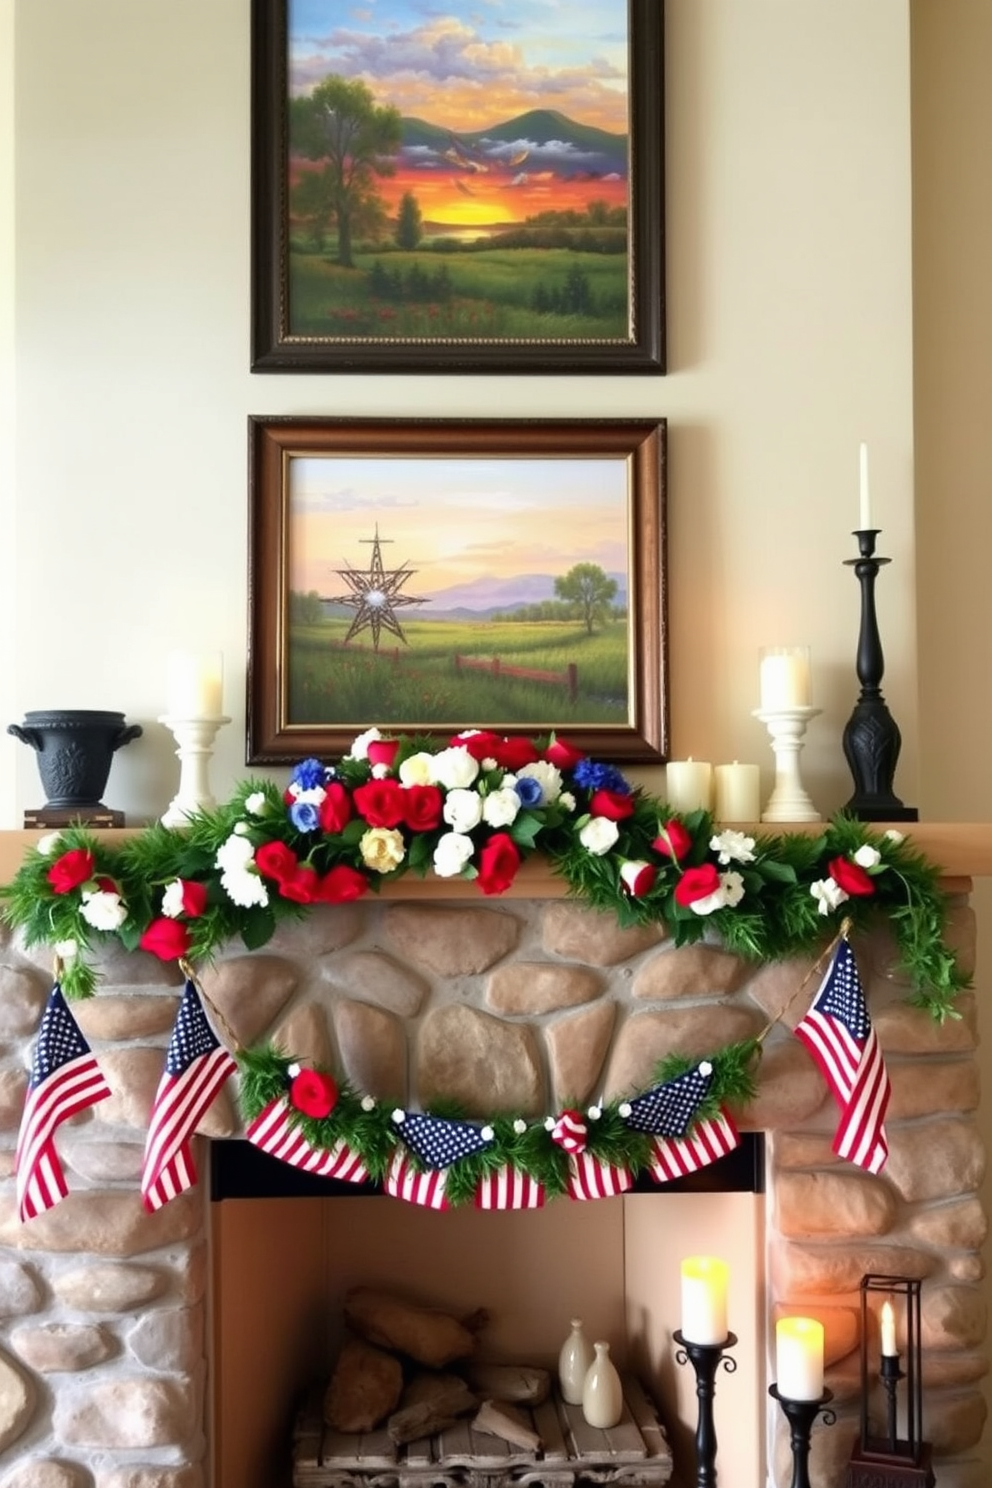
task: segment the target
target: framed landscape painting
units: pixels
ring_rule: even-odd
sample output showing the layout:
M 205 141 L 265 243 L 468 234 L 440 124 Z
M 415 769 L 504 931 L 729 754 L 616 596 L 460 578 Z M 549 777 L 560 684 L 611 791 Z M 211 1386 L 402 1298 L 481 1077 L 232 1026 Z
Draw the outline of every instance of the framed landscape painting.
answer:
M 663 761 L 667 753 L 666 424 L 648 420 L 358 420 L 280 417 L 250 419 L 248 763 L 290 763 L 307 756 L 338 758 L 365 729 L 442 738 L 472 727 L 536 737 L 554 732 L 587 752 L 620 761 Z
M 504 0 L 500 6 L 418 6 L 407 0 L 378 0 L 375 6 L 344 9 L 334 0 L 252 0 L 252 371 L 664 373 L 663 0 L 577 0 L 560 11 L 536 0 Z

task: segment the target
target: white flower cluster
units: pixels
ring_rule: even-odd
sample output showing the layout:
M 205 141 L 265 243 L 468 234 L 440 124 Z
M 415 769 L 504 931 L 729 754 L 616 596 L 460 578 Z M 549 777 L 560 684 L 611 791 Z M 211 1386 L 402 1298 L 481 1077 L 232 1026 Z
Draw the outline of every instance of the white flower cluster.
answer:
M 269 902 L 268 890 L 254 865 L 254 847 L 247 837 L 234 831 L 218 850 L 215 857 L 215 866 L 221 870 L 221 885 L 234 903 L 240 907 L 267 906 Z

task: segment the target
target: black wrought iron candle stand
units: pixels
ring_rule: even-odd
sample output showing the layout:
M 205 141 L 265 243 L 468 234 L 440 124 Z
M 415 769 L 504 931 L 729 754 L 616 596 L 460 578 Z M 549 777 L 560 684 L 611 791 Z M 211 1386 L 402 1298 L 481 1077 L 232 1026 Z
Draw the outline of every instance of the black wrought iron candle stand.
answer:
M 875 541 L 880 529 L 863 529 L 854 532 L 859 548 L 859 558 L 844 562 L 854 569 L 860 585 L 861 609 L 856 669 L 861 688 L 858 700 L 843 733 L 843 748 L 856 787 L 845 809 L 862 821 L 914 821 L 919 818 L 916 808 L 905 806 L 893 791 L 893 781 L 901 745 L 900 731 L 888 708 L 881 691 L 884 663 L 875 607 L 875 583 L 879 570 L 892 560 L 875 554 Z
M 720 1344 L 704 1344 L 685 1339 L 681 1331 L 677 1330 L 672 1334 L 679 1346 L 675 1358 L 681 1366 L 690 1361 L 695 1372 L 698 1415 L 695 1439 L 696 1455 L 696 1469 L 695 1488 L 715 1488 L 717 1481 L 716 1461 L 717 1445 L 713 1407 L 716 1371 L 720 1364 L 729 1373 L 736 1372 L 737 1362 L 725 1352 L 736 1345 L 738 1338 L 732 1331 Z
M 931 1444 L 922 1438 L 921 1304 L 921 1282 L 917 1279 L 869 1273 L 861 1280 L 861 1428 L 846 1471 L 845 1488 L 935 1488 Z M 883 1436 L 872 1429 L 869 1408 L 874 1375 L 871 1340 L 875 1327 L 871 1298 L 883 1294 L 894 1303 L 901 1317 L 905 1348 L 905 1372 L 898 1352 L 881 1353 L 877 1375 L 885 1394 L 885 1428 Z M 903 1403 L 904 1435 L 900 1435 L 900 1397 Z
M 795 1400 L 781 1394 L 774 1383 L 769 1389 L 769 1393 L 779 1404 L 788 1421 L 790 1429 L 790 1445 L 793 1461 L 793 1473 L 790 1488 L 810 1488 L 809 1461 L 812 1427 L 817 1417 L 822 1414 L 825 1424 L 832 1425 L 836 1419 L 836 1413 L 828 1408 L 833 1396 L 833 1392 L 826 1388 L 819 1398 L 814 1400 Z

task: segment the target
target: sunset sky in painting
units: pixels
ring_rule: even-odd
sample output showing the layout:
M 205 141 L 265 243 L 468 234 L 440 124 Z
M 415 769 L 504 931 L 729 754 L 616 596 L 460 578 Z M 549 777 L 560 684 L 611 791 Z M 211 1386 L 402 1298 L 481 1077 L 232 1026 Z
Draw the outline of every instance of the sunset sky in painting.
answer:
M 555 110 L 575 122 L 623 136 L 628 132 L 627 1 L 621 0 L 492 0 L 456 13 L 425 0 L 375 0 L 351 7 L 334 0 L 289 0 L 289 89 L 294 94 L 307 91 L 330 72 L 366 82 L 379 104 L 394 104 L 403 116 L 419 118 L 458 135 L 501 124 L 533 109 Z M 520 221 L 544 208 L 583 210 L 592 198 L 617 206 L 626 203 L 627 183 L 619 174 L 592 176 L 564 149 L 556 161 L 546 150 L 518 161 L 512 151 L 459 169 L 450 162 L 405 161 L 395 177 L 379 181 L 381 193 L 392 211 L 402 191 L 414 190 L 425 218 L 452 224 Z
M 378 525 L 384 567 L 417 570 L 402 592 L 425 596 L 452 586 L 529 574 L 562 574 L 579 562 L 594 562 L 610 573 L 628 571 L 627 468 L 623 460 L 554 458 L 553 471 L 540 459 L 334 459 L 295 457 L 290 464 L 289 521 L 289 582 L 292 589 L 329 596 L 345 588 L 335 571 L 348 565 L 366 571 L 371 559 L 371 541 Z

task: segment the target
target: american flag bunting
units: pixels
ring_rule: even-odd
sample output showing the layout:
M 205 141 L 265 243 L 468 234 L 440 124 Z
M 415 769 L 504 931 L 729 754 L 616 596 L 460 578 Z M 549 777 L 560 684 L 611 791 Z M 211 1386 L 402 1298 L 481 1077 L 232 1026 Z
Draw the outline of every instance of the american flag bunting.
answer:
M 437 1170 L 448 1167 L 458 1159 L 475 1154 L 485 1149 L 492 1141 L 492 1132 L 470 1122 L 415 1112 L 399 1112 L 393 1117 L 400 1139 L 417 1157 L 424 1166 Z
M 309 1142 L 291 1118 L 289 1105 L 285 1097 L 279 1097 L 269 1103 L 246 1128 L 246 1138 L 259 1149 L 284 1162 L 316 1176 L 360 1183 L 369 1179 L 362 1157 L 341 1140 L 329 1149 L 317 1148 Z
M 648 1171 L 655 1182 L 661 1184 L 696 1172 L 723 1157 L 739 1146 L 740 1137 L 735 1125 L 726 1113 L 722 1112 L 716 1117 L 699 1120 L 685 1137 L 654 1137 Z
M 23 1222 L 49 1209 L 67 1195 L 68 1187 L 54 1143 L 54 1132 L 64 1120 L 112 1094 L 110 1088 L 67 1005 L 59 984 L 52 987 L 38 1034 L 15 1155 L 16 1191 L 20 1218 Z
M 565 1189 L 572 1199 L 587 1200 L 611 1197 L 628 1191 L 633 1186 L 633 1174 L 627 1167 L 617 1167 L 586 1152 L 572 1154 L 569 1159 L 569 1173 Z
M 546 1198 L 544 1186 L 528 1174 L 505 1164 L 493 1173 L 484 1175 L 477 1186 L 474 1202 L 476 1208 L 486 1210 L 530 1209 L 543 1207 Z
M 890 1095 L 890 1082 L 862 990 L 855 957 L 845 937 L 838 944 L 812 1005 L 794 1031 L 817 1063 L 841 1111 L 832 1149 L 840 1156 L 873 1173 L 880 1172 L 888 1156 L 884 1119 Z
M 187 980 L 168 1048 L 165 1067 L 152 1107 L 145 1147 L 141 1187 L 142 1200 L 146 1210 L 153 1212 L 197 1182 L 191 1146 L 192 1134 L 229 1076 L 237 1071 L 236 1061 L 213 1033 L 192 980 Z
M 445 1193 L 447 1170 L 424 1170 L 414 1165 L 400 1149 L 393 1154 L 384 1184 L 386 1194 L 425 1207 L 437 1210 L 446 1210 L 451 1207 Z

